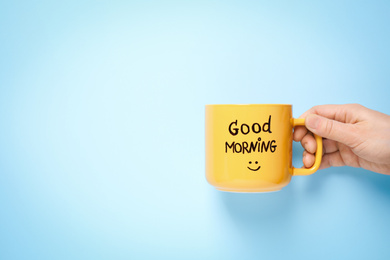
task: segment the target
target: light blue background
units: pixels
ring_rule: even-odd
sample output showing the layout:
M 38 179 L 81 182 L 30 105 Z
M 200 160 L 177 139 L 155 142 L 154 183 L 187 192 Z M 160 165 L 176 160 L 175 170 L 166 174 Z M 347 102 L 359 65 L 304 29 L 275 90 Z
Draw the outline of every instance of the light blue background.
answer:
M 323 170 L 309 177 L 294 177 L 291 183 L 280 192 L 267 194 L 231 194 L 215 191 L 206 181 L 204 175 L 204 105 L 211 103 L 292 103 L 296 117 L 314 105 L 330 103 L 358 103 L 389 114 L 390 52 L 390 5 L 388 1 L 266 1 L 138 1 L 1 1 L 0 9 L 0 259 L 390 259 L 390 177 L 359 169 L 345 167 Z M 294 165 L 300 166 L 302 148 L 294 143 Z

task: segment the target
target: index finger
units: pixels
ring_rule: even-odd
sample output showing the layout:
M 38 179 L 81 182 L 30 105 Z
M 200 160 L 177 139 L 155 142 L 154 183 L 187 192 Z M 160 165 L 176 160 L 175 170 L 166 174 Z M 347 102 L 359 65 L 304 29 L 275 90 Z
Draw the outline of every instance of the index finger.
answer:
M 361 111 L 364 107 L 358 104 L 347 104 L 343 105 L 320 105 L 312 107 L 301 115 L 300 118 L 306 118 L 308 114 L 314 114 L 322 116 L 332 120 L 336 120 L 337 121 L 346 123 L 347 122 L 354 122 L 358 121 L 357 115 L 358 116 L 359 115 Z
M 301 141 L 303 138 L 308 132 L 307 128 L 303 126 L 296 126 L 294 129 L 293 136 L 293 140 L 297 142 Z

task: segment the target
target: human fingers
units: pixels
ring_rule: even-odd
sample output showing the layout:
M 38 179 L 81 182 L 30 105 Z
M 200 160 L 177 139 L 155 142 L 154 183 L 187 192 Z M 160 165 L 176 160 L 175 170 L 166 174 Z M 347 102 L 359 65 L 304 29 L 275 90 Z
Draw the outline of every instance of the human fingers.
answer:
M 336 167 L 345 166 L 345 164 L 341 156 L 340 151 L 336 151 L 336 152 L 325 154 L 322 158 L 321 164 L 319 168 L 320 169 L 325 169 L 331 167 Z
M 293 137 L 294 141 L 298 142 L 302 140 L 302 139 L 306 134 L 308 131 L 306 127 L 302 126 L 296 126 L 294 129 Z
M 349 123 L 353 123 L 359 121 L 359 118 L 365 115 L 368 109 L 361 105 L 357 104 L 345 104 L 341 105 L 321 105 L 315 106 L 311 108 L 301 115 L 301 117 L 306 118 L 310 114 L 314 114 L 319 115 L 323 117 L 341 122 Z
M 307 128 L 312 132 L 322 137 L 336 141 L 344 144 L 350 147 L 354 147 L 360 143 L 360 136 L 358 132 L 358 126 L 353 124 L 347 124 L 343 123 L 314 114 L 309 114 L 306 118 L 305 123 Z
M 315 153 L 317 148 L 317 144 L 315 139 L 313 135 L 311 133 L 307 133 L 302 139 L 301 141 L 301 145 L 302 145 L 304 149 L 310 153 L 314 154 Z
M 315 160 L 315 156 L 314 154 L 317 149 L 317 143 L 314 138 L 311 134 L 306 134 L 308 135 L 305 135 L 301 142 L 304 149 L 306 150 L 303 152 L 302 159 L 303 164 L 306 168 L 310 168 L 312 166 L 313 166 Z M 322 142 L 323 147 L 322 152 L 323 150 L 323 155 L 336 152 L 340 149 L 339 148 L 336 141 L 330 140 L 325 138 Z M 309 143 L 311 144 L 306 144 Z
M 303 154 L 302 161 L 305 167 L 308 168 L 312 167 L 315 161 L 315 157 L 314 154 L 310 153 L 306 151 L 304 151 Z
M 323 117 L 341 122 L 353 122 L 358 121 L 355 115 L 363 114 L 368 109 L 358 104 L 347 104 L 343 105 L 321 105 L 315 106 L 311 108 L 302 114 L 299 118 L 306 118 L 308 115 L 313 114 L 318 115 Z M 294 141 L 301 141 L 308 131 L 306 128 L 300 126 L 295 128 L 293 135 Z
M 336 118 L 336 114 L 340 114 L 343 109 L 344 106 L 345 108 L 345 105 L 335 104 L 326 104 L 324 105 L 317 105 L 312 107 L 303 114 L 301 115 L 304 117 L 305 117 L 309 114 L 315 114 L 320 115 L 326 117 L 330 119 L 334 119 Z
M 339 150 L 338 146 L 336 141 L 328 139 L 323 139 L 323 154 L 336 152 L 337 151 Z

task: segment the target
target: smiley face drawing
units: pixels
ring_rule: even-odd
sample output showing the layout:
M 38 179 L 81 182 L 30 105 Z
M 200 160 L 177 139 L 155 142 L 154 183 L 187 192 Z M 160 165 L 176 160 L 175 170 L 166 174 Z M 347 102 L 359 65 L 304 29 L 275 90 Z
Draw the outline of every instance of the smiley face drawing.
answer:
M 258 162 L 259 161 L 255 161 L 254 164 L 256 164 L 257 167 L 253 168 L 252 168 L 248 166 L 247 168 L 252 171 L 258 171 L 261 167 L 262 166 L 257 166 Z M 252 164 L 252 161 L 249 161 L 249 164 Z

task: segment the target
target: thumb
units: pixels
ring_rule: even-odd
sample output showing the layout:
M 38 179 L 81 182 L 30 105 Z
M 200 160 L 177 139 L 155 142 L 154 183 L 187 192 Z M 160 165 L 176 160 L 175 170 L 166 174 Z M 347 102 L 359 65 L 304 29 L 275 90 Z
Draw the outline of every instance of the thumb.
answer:
M 358 136 L 355 125 L 351 124 L 344 123 L 326 118 L 315 114 L 309 114 L 306 118 L 305 123 L 306 127 L 312 132 L 322 137 L 336 141 L 344 144 L 350 147 L 356 146 L 357 140 L 359 136 Z

